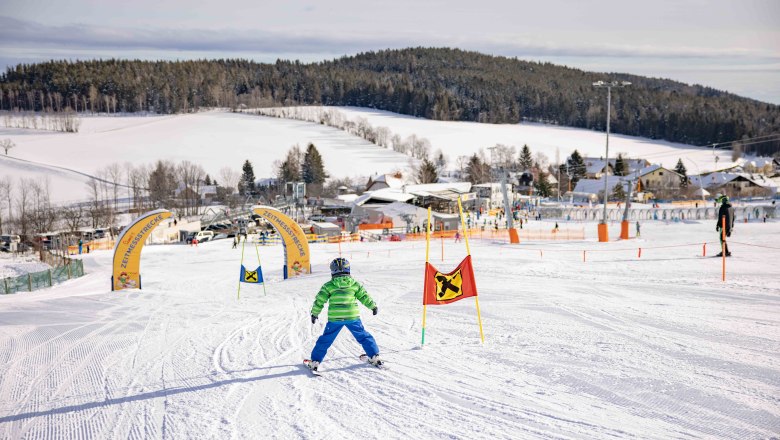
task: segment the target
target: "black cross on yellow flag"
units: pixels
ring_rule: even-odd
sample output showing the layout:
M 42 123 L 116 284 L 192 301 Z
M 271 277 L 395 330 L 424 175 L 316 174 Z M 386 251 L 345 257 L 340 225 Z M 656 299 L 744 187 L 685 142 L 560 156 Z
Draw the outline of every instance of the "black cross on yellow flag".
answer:
M 445 273 L 439 272 L 431 263 L 426 263 L 426 273 L 424 291 L 425 291 L 423 304 L 430 305 L 438 305 L 447 304 L 467 297 L 477 296 L 477 291 L 470 254 L 458 265 L 456 269 L 449 273 Z
M 241 272 L 239 281 L 246 283 L 257 283 L 259 284 L 264 282 L 262 274 L 261 267 L 258 267 L 255 271 L 247 270 L 242 264 L 241 268 Z

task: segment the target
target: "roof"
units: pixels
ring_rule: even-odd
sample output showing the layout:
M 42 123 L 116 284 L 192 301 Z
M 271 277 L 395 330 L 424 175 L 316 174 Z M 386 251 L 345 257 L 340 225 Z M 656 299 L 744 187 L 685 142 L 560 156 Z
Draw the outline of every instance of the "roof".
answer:
M 361 206 L 372 201 L 385 203 L 394 202 L 405 202 L 414 198 L 414 195 L 403 192 L 397 189 L 389 188 L 379 189 L 381 190 L 370 191 L 361 195 L 354 200 L 354 205 Z
M 427 214 L 427 210 L 407 203 L 398 202 L 394 202 L 389 204 L 370 208 L 372 210 L 388 216 L 402 218 L 403 215 L 409 215 L 418 217 L 421 220 L 425 218 Z
M 458 197 L 469 192 L 472 186 L 470 182 L 452 182 L 448 183 L 438 183 L 430 184 L 408 185 L 403 188 L 407 193 L 422 197 L 431 197 L 443 199 L 451 201 L 456 201 Z
M 403 179 L 396 177 L 391 174 L 384 174 L 380 175 L 371 177 L 369 187 L 375 183 L 379 182 L 384 183 L 390 188 L 402 188 L 404 184 Z
M 585 164 L 587 174 L 594 174 L 603 172 L 607 162 L 602 159 L 586 158 L 582 158 Z
M 599 179 L 580 179 L 577 183 L 573 191 L 574 193 L 591 194 L 597 194 L 604 190 L 604 178 Z M 607 184 L 608 190 L 610 193 L 616 185 L 624 181 L 621 176 L 608 175 L 607 178 Z
M 319 227 L 317 228 L 326 229 L 334 229 L 341 230 L 340 226 L 330 222 L 311 222 L 313 225 Z
M 740 159 L 739 161 L 742 166 L 751 166 L 755 168 L 763 168 L 767 166 L 772 167 L 774 163 L 774 157 L 768 157 L 748 156 Z
M 342 195 L 337 195 L 335 198 L 338 200 L 346 202 L 354 202 L 359 196 L 356 194 L 340 194 Z
M 606 162 L 603 158 L 591 158 L 587 157 L 582 159 L 586 167 L 586 173 L 590 174 L 601 173 L 604 169 Z M 647 166 L 647 161 L 644 159 L 637 159 L 623 158 L 623 161 L 626 166 L 629 173 L 632 173 Z M 609 163 L 613 170 L 616 165 L 617 158 L 610 158 Z
M 442 183 L 418 184 L 403 186 L 404 191 L 408 192 L 425 191 L 433 192 L 450 190 L 462 193 L 466 193 L 470 191 L 472 186 L 471 182 L 446 182 Z
M 689 177 L 693 185 L 705 188 L 715 188 L 726 184 L 735 180 L 742 180 L 751 182 L 758 186 L 768 188 L 773 188 L 779 186 L 773 180 L 761 174 L 741 173 L 716 172 L 701 176 L 697 175 Z

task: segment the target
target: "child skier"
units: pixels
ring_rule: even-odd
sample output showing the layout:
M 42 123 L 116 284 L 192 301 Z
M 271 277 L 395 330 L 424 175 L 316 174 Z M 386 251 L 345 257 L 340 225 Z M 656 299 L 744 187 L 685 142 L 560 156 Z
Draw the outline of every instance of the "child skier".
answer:
M 328 321 L 323 334 L 319 337 L 311 354 L 311 360 L 308 365 L 312 370 L 317 371 L 329 348 L 335 340 L 342 327 L 346 327 L 363 347 L 370 363 L 376 366 L 381 366 L 382 362 L 379 358 L 379 349 L 373 336 L 365 330 L 360 319 L 358 301 L 371 310 L 375 316 L 378 312 L 378 308 L 363 286 L 350 276 L 350 263 L 344 258 L 336 258 L 330 264 L 332 279 L 323 285 L 316 297 L 311 310 L 311 323 L 315 323 L 326 302 L 330 302 L 328 310 Z

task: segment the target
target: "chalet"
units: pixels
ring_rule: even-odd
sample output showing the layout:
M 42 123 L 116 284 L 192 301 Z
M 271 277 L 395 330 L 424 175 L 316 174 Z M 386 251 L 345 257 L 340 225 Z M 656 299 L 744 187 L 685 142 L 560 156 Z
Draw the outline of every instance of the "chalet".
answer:
M 680 174 L 656 164 L 645 167 L 625 176 L 633 180 L 640 179 L 641 190 L 658 191 L 664 189 L 672 189 L 679 188 L 684 177 Z
M 771 179 L 761 174 L 755 174 L 736 172 L 715 172 L 700 176 L 691 176 L 690 179 L 692 184 L 698 187 L 707 189 L 710 193 L 719 192 L 734 197 L 744 197 L 763 196 L 776 194 L 778 191 L 777 183 Z
M 386 174 L 370 177 L 367 183 L 366 191 L 373 191 L 390 188 L 395 189 L 401 189 L 405 183 L 400 173 L 396 173 L 394 174 Z

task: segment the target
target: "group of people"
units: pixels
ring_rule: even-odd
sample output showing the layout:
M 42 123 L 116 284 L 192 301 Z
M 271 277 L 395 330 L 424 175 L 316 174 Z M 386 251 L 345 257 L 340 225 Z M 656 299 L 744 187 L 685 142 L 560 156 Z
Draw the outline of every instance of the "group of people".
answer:
M 344 258 L 336 258 L 330 264 L 331 279 L 322 286 L 316 296 L 311 309 L 311 323 L 315 324 L 326 303 L 330 303 L 328 310 L 328 320 L 323 333 L 317 340 L 311 354 L 309 368 L 316 371 L 325 358 L 328 348 L 332 345 L 342 328 L 346 327 L 357 341 L 363 348 L 370 362 L 375 365 L 381 365 L 382 361 L 379 356 L 379 349 L 375 339 L 364 327 L 360 318 L 358 301 L 372 311 L 373 315 L 377 315 L 378 307 L 366 290 L 363 285 L 351 277 L 351 269 L 349 261 Z M 719 194 L 716 200 L 720 205 L 716 227 L 721 241 L 723 251 L 717 256 L 732 256 L 725 239 L 731 236 L 734 223 L 734 210 L 727 196 Z M 461 233 L 457 231 L 455 235 L 455 241 L 460 241 Z M 636 226 L 637 237 L 640 233 L 640 225 L 637 221 Z M 558 230 L 557 221 L 554 230 Z

